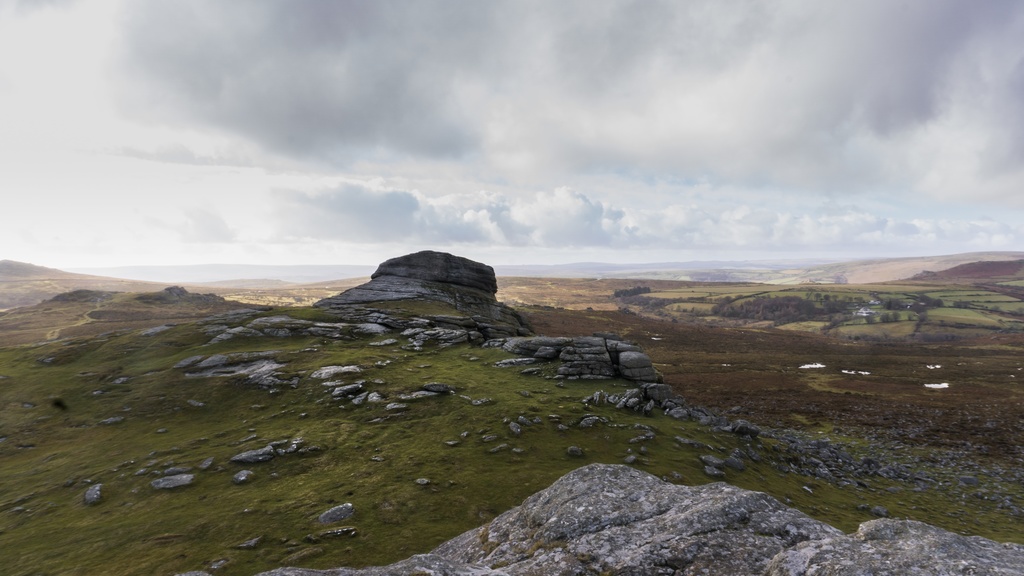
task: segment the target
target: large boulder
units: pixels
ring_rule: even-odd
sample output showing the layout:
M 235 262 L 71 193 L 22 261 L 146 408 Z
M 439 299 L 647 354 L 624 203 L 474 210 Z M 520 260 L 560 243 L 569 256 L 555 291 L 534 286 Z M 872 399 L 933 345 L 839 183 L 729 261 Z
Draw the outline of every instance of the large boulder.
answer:
M 466 341 L 529 335 L 531 331 L 517 312 L 496 300 L 497 284 L 494 272 L 490 266 L 464 258 L 441 252 L 425 251 L 390 259 L 381 264 L 368 282 L 316 303 L 316 307 L 335 314 L 341 319 L 352 322 L 373 321 L 394 328 L 442 328 L 456 331 L 462 336 L 457 340 Z M 441 314 L 425 318 L 429 325 L 423 326 L 413 321 L 384 316 L 374 317 L 380 312 L 367 308 L 379 302 L 425 301 L 444 304 L 459 314 Z
M 770 564 L 765 576 L 802 576 L 816 574 L 827 574 L 833 576 L 848 576 L 902 574 L 952 575 L 971 574 L 994 576 L 1024 575 L 1024 545 L 1004 544 L 978 537 L 965 537 L 919 522 L 903 520 L 881 519 L 863 523 L 856 533 L 819 541 L 804 542 L 776 556 Z
M 865 523 L 857 534 L 849 535 L 784 505 L 768 495 L 718 483 L 694 487 L 674 485 L 627 466 L 593 464 L 575 470 L 482 527 L 445 542 L 429 554 L 419 555 L 386 567 L 321 570 L 281 567 L 262 576 L 376 576 L 421 573 L 455 576 L 622 574 L 702 574 L 712 576 L 755 575 L 778 576 L 846 575 L 901 576 L 907 574 L 980 574 L 999 575 L 1024 574 L 1024 546 L 959 535 L 911 521 L 877 520 Z
M 431 251 L 423 251 L 390 259 L 380 264 L 377 270 L 371 275 L 371 280 L 384 276 L 390 276 L 451 284 L 478 289 L 494 295 L 497 291 L 496 277 L 492 267 L 469 259 L 446 253 Z

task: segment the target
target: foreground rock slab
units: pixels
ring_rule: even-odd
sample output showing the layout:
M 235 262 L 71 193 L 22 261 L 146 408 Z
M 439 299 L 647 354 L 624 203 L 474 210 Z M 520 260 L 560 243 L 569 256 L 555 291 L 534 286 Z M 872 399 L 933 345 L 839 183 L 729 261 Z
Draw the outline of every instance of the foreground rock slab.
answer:
M 851 536 L 788 507 L 769 496 L 720 483 L 694 487 L 672 485 L 646 473 L 624 466 L 594 464 L 577 469 L 486 525 L 449 540 L 429 554 L 419 555 L 386 567 L 321 570 L 282 567 L 261 576 L 376 576 L 421 573 L 452 576 L 621 574 L 650 575 L 881 576 L 912 574 L 949 575 L 957 574 L 994 575 L 1024 574 L 1024 546 L 958 535 L 918 522 L 885 519 L 866 522 Z

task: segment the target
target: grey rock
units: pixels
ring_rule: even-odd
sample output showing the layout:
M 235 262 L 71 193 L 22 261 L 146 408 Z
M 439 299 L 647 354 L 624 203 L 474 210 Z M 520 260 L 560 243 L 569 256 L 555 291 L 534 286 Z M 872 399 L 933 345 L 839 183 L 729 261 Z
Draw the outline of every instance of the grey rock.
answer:
M 743 471 L 746 469 L 746 465 L 738 458 L 734 456 L 731 456 L 723 460 L 724 466 L 731 469 L 739 471 Z
M 189 367 L 193 365 L 198 363 L 204 359 L 204 356 L 200 355 L 191 356 L 182 360 L 175 364 L 174 364 L 173 368 L 179 369 Z
M 429 339 L 437 339 L 441 345 L 470 341 L 479 342 L 490 339 L 531 334 L 530 330 L 518 312 L 496 300 L 497 283 L 492 268 L 483 264 L 445 253 L 426 251 L 391 259 L 381 264 L 369 282 L 318 302 L 314 306 L 328 311 L 347 321 L 379 323 L 395 329 L 428 328 L 424 332 L 413 335 L 413 350 Z M 426 325 L 415 325 L 412 320 L 393 318 L 381 313 L 369 312 L 364 306 L 380 302 L 410 300 L 438 302 L 456 308 L 461 315 L 439 315 L 427 321 Z M 431 329 L 441 330 L 445 333 L 431 334 Z
M 482 566 L 452 561 L 436 554 L 415 555 L 407 559 L 388 566 L 357 569 L 320 570 L 300 568 L 281 568 L 261 573 L 255 576 L 403 576 L 417 574 L 436 576 L 509 576 L 510 573 L 503 570 L 495 570 Z
M 429 251 L 415 253 L 390 259 L 382 263 L 372 275 L 371 280 L 383 276 L 391 276 L 457 285 L 477 289 L 492 294 L 497 293 L 497 283 L 493 268 L 484 264 L 446 253 Z
M 619 574 L 760 574 L 775 554 L 803 540 L 842 535 L 837 530 L 786 507 L 769 496 L 721 484 L 692 487 L 674 485 L 627 466 L 597 465 L 586 466 L 570 473 L 481 529 L 472 530 L 439 546 L 432 554 L 463 563 L 495 567 L 510 575 L 540 574 L 557 575 L 598 573 Z
M 258 536 L 245 541 L 235 547 L 239 549 L 249 550 L 257 548 L 262 541 L 264 536 Z
M 708 465 L 704 466 L 704 473 L 708 476 L 714 478 L 721 478 L 725 476 L 725 472 L 718 468 Z
M 699 458 L 704 465 L 720 468 L 724 465 L 724 461 L 716 456 L 710 455 L 703 455 Z
M 113 425 L 121 423 L 126 419 L 120 416 L 111 417 L 97 422 L 102 425 Z
M 327 379 L 339 374 L 355 374 L 360 373 L 363 371 L 359 366 L 351 365 L 345 366 L 328 366 L 320 368 L 311 374 L 311 378 L 323 379 Z
M 214 457 L 208 457 L 201 462 L 198 466 L 199 469 L 204 471 L 210 468 L 214 462 Z
M 346 503 L 341 505 L 333 507 L 324 512 L 318 517 L 318 521 L 323 524 L 329 524 L 350 518 L 355 512 L 354 506 L 350 503 Z
M 195 474 L 176 474 L 178 475 L 165 476 L 151 481 L 150 485 L 155 489 L 171 489 L 186 486 L 192 484 L 195 478 Z
M 85 491 L 83 498 L 84 504 L 89 506 L 97 504 L 102 500 L 102 484 L 94 484 Z
M 509 425 L 510 432 L 515 436 L 520 436 L 522 432 L 522 426 L 516 422 L 510 422 Z
M 567 455 L 571 457 L 581 457 L 584 455 L 584 451 L 580 447 L 576 446 L 569 446 L 566 451 Z
M 251 481 L 255 474 L 250 470 L 241 470 L 235 474 L 232 478 L 232 482 L 237 485 L 245 484 Z
M 246 463 L 244 464 L 265 462 L 274 458 L 276 454 L 274 446 L 269 445 L 262 448 L 243 452 L 233 456 L 230 460 L 236 463 Z
M 363 384 L 358 383 L 350 384 L 349 385 L 339 386 L 332 390 L 332 396 L 336 398 L 352 397 L 362 392 L 364 388 Z
M 423 385 L 422 388 L 425 391 L 437 393 L 446 394 L 454 393 L 454 388 L 447 384 L 436 382 L 432 382 Z
M 863 523 L 855 534 L 841 535 L 802 543 L 779 554 L 772 561 L 765 572 L 766 576 L 810 576 L 814 574 L 827 574 L 831 576 L 859 576 L 863 575 L 892 576 L 911 574 L 946 576 L 969 574 L 996 576 L 1024 574 L 1024 546 L 1016 544 L 1003 544 L 979 537 L 962 536 L 919 522 L 902 520 L 880 519 Z
M 674 397 L 674 392 L 670 385 L 653 383 L 651 384 L 645 384 L 642 388 L 645 397 L 659 403 L 664 402 Z
M 755 438 L 759 436 L 761 432 L 757 426 L 745 420 L 738 420 L 733 423 L 731 428 L 732 432 L 739 435 L 748 436 L 752 438 Z
M 494 366 L 499 368 L 514 367 L 535 364 L 540 360 L 530 357 L 528 358 L 517 358 L 501 360 L 494 363 Z

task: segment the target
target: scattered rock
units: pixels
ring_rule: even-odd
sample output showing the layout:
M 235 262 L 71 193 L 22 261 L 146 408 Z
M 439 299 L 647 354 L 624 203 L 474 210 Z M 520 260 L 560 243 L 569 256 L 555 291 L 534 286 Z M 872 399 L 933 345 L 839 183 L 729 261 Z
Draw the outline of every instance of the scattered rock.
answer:
M 358 366 L 352 365 L 347 366 L 329 366 L 323 367 L 315 371 L 311 375 L 312 378 L 323 379 L 327 379 L 339 374 L 354 374 L 361 373 L 362 369 Z
M 230 460 L 236 463 L 256 463 L 269 461 L 276 456 L 275 448 L 271 444 L 259 449 L 246 451 L 233 456 Z
M 235 474 L 232 478 L 232 482 L 237 485 L 248 483 L 254 477 L 254 473 L 250 470 L 241 470 Z
M 124 422 L 125 418 L 121 416 L 115 416 L 97 422 L 102 425 L 112 425 L 119 424 Z
M 318 521 L 322 524 L 329 524 L 350 518 L 355 512 L 354 506 L 350 503 L 346 503 L 341 505 L 333 507 L 324 512 L 318 517 Z
M 580 457 L 584 456 L 584 451 L 579 447 L 574 445 L 567 448 L 566 452 L 568 456 L 573 457 Z
M 243 542 L 235 547 L 236 549 L 251 550 L 257 548 L 262 541 L 264 536 L 258 536 Z
M 324 531 L 319 534 L 320 537 L 325 538 L 354 537 L 358 535 L 357 528 L 350 526 L 340 527 L 335 529 Z
M 94 484 L 85 491 L 83 498 L 85 505 L 89 506 L 97 504 L 102 500 L 102 484 Z
M 815 574 L 856 575 L 867 574 L 893 576 L 908 574 L 950 575 L 955 574 L 982 574 L 994 576 L 1024 574 L 1024 546 L 1013 544 L 1001 544 L 984 538 L 961 536 L 920 522 L 880 519 L 863 523 L 856 533 L 806 541 L 780 553 L 771 561 L 765 572 L 766 576 L 799 576 Z
M 186 486 L 193 483 L 195 476 L 194 474 L 179 474 L 175 475 L 167 476 L 151 481 L 150 485 L 155 489 L 171 489 Z

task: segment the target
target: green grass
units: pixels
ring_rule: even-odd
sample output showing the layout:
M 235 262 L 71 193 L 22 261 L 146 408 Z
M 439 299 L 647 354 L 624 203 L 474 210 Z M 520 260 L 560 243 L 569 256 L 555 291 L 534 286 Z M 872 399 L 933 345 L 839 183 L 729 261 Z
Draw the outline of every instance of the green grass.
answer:
M 247 574 L 287 564 L 318 568 L 385 564 L 420 553 L 507 510 L 567 472 L 589 462 L 621 462 L 632 450 L 641 469 L 691 485 L 709 482 L 697 457 L 708 452 L 675 443 L 677 434 L 708 444 L 720 456 L 745 443 L 737 437 L 659 415 L 646 417 L 608 407 L 585 407 L 579 400 L 601 389 L 611 392 L 626 385 L 620 381 L 562 381 L 549 379 L 556 366 L 543 364 L 541 376 L 490 366 L 509 355 L 500 350 L 459 346 L 409 351 L 396 346 L 369 347 L 370 339 L 327 341 L 316 338 L 238 338 L 211 346 L 196 324 L 185 324 L 148 338 L 132 333 L 0 350 L 0 484 L 0 559 L 7 574 L 168 574 L 206 568 L 214 561 L 229 560 L 217 574 Z M 870 517 L 856 506 L 866 503 L 886 505 L 893 513 L 960 529 L 959 519 L 943 518 L 944 511 L 957 508 L 945 495 L 889 494 L 886 481 L 871 479 L 869 488 L 840 487 L 792 474 L 779 474 L 769 463 L 750 463 L 746 472 L 727 471 L 727 481 L 742 487 L 766 492 L 848 532 Z M 233 378 L 188 378 L 172 365 L 188 356 L 272 350 L 286 377 L 299 377 L 299 386 L 271 394 Z M 386 411 L 384 403 L 359 406 L 329 400 L 329 388 L 309 375 L 320 366 L 360 364 L 365 372 L 340 378 L 347 382 L 359 379 L 391 401 L 433 380 L 454 385 L 458 394 L 408 401 L 408 411 Z M 232 454 L 296 436 L 323 450 L 245 466 L 228 462 Z M 154 472 L 173 465 L 193 467 L 211 456 L 215 464 L 191 486 L 163 493 L 149 487 Z M 316 515 L 339 503 L 353 502 L 357 514 L 342 524 L 356 527 L 357 537 L 321 539 Z M 1021 539 L 1017 526 L 989 505 L 971 510 L 985 536 Z M 103 482 L 103 502 L 90 508 L 81 503 L 86 487 Z M 521 416 L 541 421 L 515 438 L 506 423 Z M 607 418 L 609 422 L 586 430 L 574 426 L 587 413 Z M 233 486 L 231 476 L 246 467 L 257 475 L 249 485 Z M 654 428 L 657 438 L 641 443 L 629 443 L 643 432 L 637 425 Z M 238 550 L 237 544 L 260 535 L 264 540 L 256 550 Z M 318 310 L 287 310 L 296 317 L 325 319 Z M 582 447 L 586 456 L 574 459 L 565 453 L 569 445 Z M 122 424 L 98 425 L 99 420 L 123 415 Z M 768 455 L 774 441 L 754 442 Z M 491 398 L 491 403 L 475 406 L 469 399 Z M 64 411 L 51 405 L 56 398 L 68 407 Z
M 950 324 L 961 324 L 986 328 L 999 328 L 1003 326 L 999 319 L 995 318 L 984 312 L 976 310 L 953 308 L 941 308 L 929 312 L 929 321 L 933 323 L 937 322 L 941 323 L 944 322 Z

